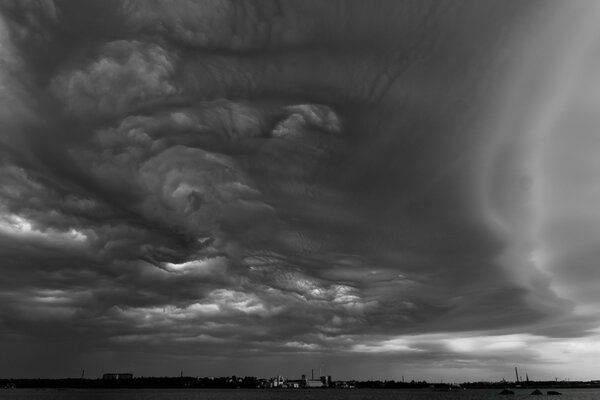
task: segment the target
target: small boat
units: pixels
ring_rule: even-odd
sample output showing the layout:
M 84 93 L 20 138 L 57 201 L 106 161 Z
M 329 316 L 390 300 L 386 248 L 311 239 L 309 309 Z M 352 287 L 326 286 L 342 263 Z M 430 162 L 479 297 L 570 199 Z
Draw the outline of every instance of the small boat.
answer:
M 534 390 L 534 391 L 529 394 L 531 395 L 543 395 L 543 393 L 538 389 Z
M 504 389 L 498 394 L 503 395 L 513 395 L 515 394 L 512 390 Z
M 557 391 L 549 391 L 548 390 L 547 395 L 561 395 L 563 394 Z

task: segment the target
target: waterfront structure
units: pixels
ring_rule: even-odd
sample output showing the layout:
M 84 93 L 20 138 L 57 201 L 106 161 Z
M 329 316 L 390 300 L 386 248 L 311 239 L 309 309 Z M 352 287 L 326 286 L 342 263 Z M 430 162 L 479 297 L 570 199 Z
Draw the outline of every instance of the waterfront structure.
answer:
M 286 381 L 283 376 L 278 376 L 274 378 L 271 378 L 268 382 L 267 387 L 272 388 L 283 388 Z
M 305 387 L 310 388 L 317 388 L 324 387 L 324 383 L 320 380 L 309 379 L 311 380 L 305 380 Z

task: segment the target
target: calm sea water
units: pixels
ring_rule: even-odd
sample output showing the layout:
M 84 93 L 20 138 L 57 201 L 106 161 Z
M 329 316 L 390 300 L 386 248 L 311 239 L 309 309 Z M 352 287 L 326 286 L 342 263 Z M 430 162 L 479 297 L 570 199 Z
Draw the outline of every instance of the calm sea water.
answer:
M 476 389 L 463 391 L 439 392 L 424 390 L 365 389 L 304 389 L 300 390 L 286 389 L 278 390 L 210 389 L 76 389 L 57 390 L 53 389 L 10 389 L 0 391 L 0 400 L 102 400 L 106 399 L 115 400 L 520 400 L 524 399 L 535 400 L 548 400 L 548 396 L 530 396 L 531 389 L 515 390 L 515 396 L 503 396 L 498 394 L 499 390 L 482 390 Z M 558 389 L 563 395 L 559 397 L 555 396 L 549 398 L 558 400 L 600 400 L 600 389 Z

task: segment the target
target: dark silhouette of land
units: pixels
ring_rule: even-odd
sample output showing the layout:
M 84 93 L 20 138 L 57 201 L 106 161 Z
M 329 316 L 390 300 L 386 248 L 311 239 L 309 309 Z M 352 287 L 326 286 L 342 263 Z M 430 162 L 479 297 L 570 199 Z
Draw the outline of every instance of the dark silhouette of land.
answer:
M 128 379 L 91 379 L 75 378 L 53 379 L 0 379 L 0 388 L 104 388 L 129 388 L 133 389 L 144 388 L 266 388 L 272 388 L 273 379 L 264 379 L 250 376 L 242 377 L 231 376 L 227 377 L 197 377 L 181 376 L 179 377 L 128 377 Z M 459 384 L 437 383 L 431 383 L 424 381 L 414 381 L 407 382 L 390 380 L 344 381 L 334 381 L 330 379 L 325 381 L 322 388 L 391 388 L 445 390 L 484 389 L 512 389 L 516 388 L 525 389 L 534 388 L 600 388 L 600 380 L 588 381 L 544 381 L 510 382 L 503 381 L 495 382 L 467 382 Z M 286 383 L 299 381 L 288 380 L 277 387 L 281 388 L 303 387 Z

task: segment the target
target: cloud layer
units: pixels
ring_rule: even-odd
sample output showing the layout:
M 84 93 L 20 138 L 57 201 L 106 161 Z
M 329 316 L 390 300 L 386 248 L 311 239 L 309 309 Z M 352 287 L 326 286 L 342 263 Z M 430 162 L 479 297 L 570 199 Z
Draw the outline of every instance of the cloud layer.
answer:
M 302 373 L 324 362 L 334 376 L 360 377 L 373 371 L 394 379 L 411 371 L 430 380 L 449 368 L 454 379 L 495 378 L 516 361 L 554 378 L 553 364 L 564 365 L 582 353 L 596 354 L 599 321 L 590 311 L 597 305 L 594 236 L 600 230 L 593 206 L 594 190 L 583 191 L 574 179 L 586 179 L 588 189 L 598 187 L 591 163 L 598 148 L 592 109 L 584 130 L 573 97 L 588 105 L 597 93 L 582 81 L 571 82 L 574 69 L 592 70 L 593 57 L 584 58 L 596 45 L 598 33 L 564 23 L 550 32 L 558 37 L 576 37 L 580 52 L 569 53 L 570 62 L 553 67 L 551 54 L 564 48 L 541 38 L 569 16 L 591 15 L 582 25 L 591 26 L 598 7 L 491 1 L 439 2 L 265 1 L 81 1 L 4 1 L 0 7 L 1 117 L 0 156 L 0 327 L 3 353 L 21 360 L 0 370 L 0 376 L 74 375 L 84 367 L 99 374 L 117 368 L 140 374 L 176 374 L 183 367 L 193 375 Z M 566 191 L 581 202 L 576 212 L 558 192 Z M 559 133 L 569 122 L 580 133 L 570 138 Z M 539 128 L 549 109 L 561 116 Z M 523 82 L 544 88 L 526 96 Z M 65 366 L 58 370 L 52 360 L 60 354 Z

